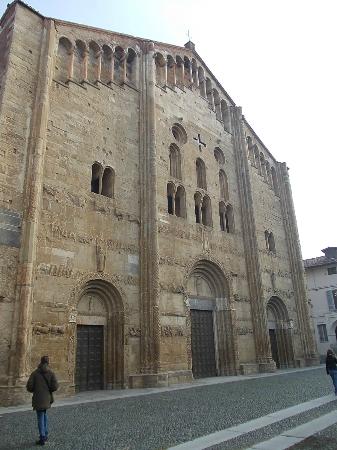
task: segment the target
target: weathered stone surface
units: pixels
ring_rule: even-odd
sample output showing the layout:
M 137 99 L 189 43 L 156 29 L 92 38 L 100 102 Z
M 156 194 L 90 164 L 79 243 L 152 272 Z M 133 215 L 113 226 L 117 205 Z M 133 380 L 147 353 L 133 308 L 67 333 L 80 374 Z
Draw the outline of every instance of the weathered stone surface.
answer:
M 204 64 L 192 46 L 176 47 L 56 20 L 46 19 L 19 1 L 9 6 L 1 20 L 0 51 L 0 184 L 2 205 L 0 211 L 0 402 L 18 402 L 26 377 L 42 355 L 48 353 L 65 393 L 74 391 L 78 326 L 104 326 L 103 387 L 164 385 L 190 379 L 193 369 L 190 309 L 211 311 L 214 319 L 214 341 L 217 373 L 221 375 L 253 370 L 272 370 L 276 364 L 293 366 L 297 360 L 311 362 L 315 354 L 309 322 L 297 230 L 286 167 L 277 162 L 242 116 L 241 112 Z M 275 330 L 279 355 L 272 354 L 268 329 Z

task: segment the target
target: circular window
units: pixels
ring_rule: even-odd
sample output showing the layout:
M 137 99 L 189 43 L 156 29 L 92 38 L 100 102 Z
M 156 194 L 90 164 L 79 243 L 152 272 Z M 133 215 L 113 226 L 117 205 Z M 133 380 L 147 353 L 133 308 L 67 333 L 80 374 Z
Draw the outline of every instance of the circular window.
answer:
M 187 134 L 185 130 L 180 124 L 176 123 L 172 126 L 172 133 L 175 139 L 178 143 L 182 145 L 186 143 L 187 141 Z

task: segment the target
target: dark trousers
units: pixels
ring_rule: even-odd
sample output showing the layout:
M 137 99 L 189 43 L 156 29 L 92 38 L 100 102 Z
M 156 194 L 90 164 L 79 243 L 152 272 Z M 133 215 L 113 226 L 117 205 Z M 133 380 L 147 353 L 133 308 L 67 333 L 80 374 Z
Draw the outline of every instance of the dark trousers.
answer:
M 37 410 L 37 416 L 38 426 L 40 438 L 41 440 L 45 440 L 48 436 L 48 422 L 47 411 L 45 410 Z
M 335 369 L 330 369 L 329 372 L 330 376 L 331 376 L 335 391 L 336 396 L 337 394 L 337 370 Z

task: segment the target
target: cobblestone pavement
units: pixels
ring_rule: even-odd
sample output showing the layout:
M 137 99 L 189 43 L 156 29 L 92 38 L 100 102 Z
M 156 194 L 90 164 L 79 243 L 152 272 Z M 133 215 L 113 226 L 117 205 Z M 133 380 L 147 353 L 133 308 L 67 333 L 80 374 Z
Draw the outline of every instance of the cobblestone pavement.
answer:
M 337 424 L 336 424 L 306 439 L 302 442 L 289 448 L 289 450 L 336 450 L 337 448 Z
M 330 394 L 332 390 L 330 378 L 325 375 L 325 370 L 322 368 L 262 378 L 170 391 L 148 395 L 52 408 L 49 413 L 50 427 L 50 438 L 47 448 L 81 450 L 154 450 L 165 449 L 186 441 L 224 429 L 309 400 Z M 20 450 L 36 448 L 34 444 L 37 435 L 35 414 L 31 411 L 3 414 L 0 418 L 0 448 L 6 450 L 14 449 Z M 235 448 L 246 448 L 245 441 L 240 441 Z M 254 439 L 257 443 L 267 437 L 259 435 Z

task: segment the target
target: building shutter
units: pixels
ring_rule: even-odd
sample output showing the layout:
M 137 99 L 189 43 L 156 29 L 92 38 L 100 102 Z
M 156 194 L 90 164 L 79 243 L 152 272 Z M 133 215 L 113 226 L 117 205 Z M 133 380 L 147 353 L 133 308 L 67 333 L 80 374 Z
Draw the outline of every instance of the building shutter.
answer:
M 330 311 L 335 310 L 335 304 L 333 295 L 333 291 L 329 290 L 330 291 L 326 291 L 328 304 L 329 308 Z

